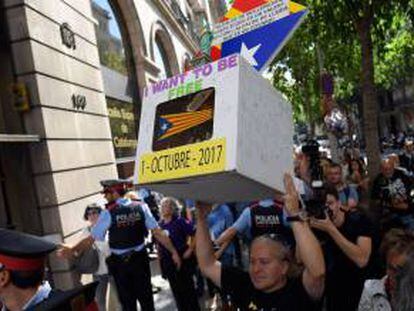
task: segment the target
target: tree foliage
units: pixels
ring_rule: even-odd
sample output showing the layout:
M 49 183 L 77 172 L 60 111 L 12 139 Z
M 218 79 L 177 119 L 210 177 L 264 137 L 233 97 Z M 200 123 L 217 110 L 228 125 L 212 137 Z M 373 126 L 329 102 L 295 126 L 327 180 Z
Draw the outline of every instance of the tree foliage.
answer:
M 393 17 L 387 29 L 383 29 L 383 36 L 384 44 L 379 46 L 374 59 L 377 71 L 375 78 L 376 84 L 382 86 L 383 88 L 390 89 L 397 86 L 413 75 L 414 69 L 414 28 L 408 12 L 398 12 Z
M 340 98 L 345 98 L 353 95 L 361 86 L 360 76 L 361 70 L 361 62 L 360 43 L 353 23 L 361 16 L 365 3 L 370 1 L 340 1 L 309 0 L 300 2 L 309 8 L 309 13 L 304 23 L 297 31 L 292 38 L 273 63 L 273 81 L 275 86 L 291 100 L 294 106 L 296 120 L 305 119 L 301 86 L 304 75 L 314 90 L 310 92 L 313 111 L 314 115 L 318 114 L 319 93 L 314 91 L 318 86 L 319 73 L 321 65 L 335 77 L 335 97 Z M 414 1 L 375 1 L 371 3 L 377 3 L 378 9 L 373 19 L 373 32 L 375 75 L 375 81 L 378 86 L 390 88 L 399 83 L 405 77 L 412 75 L 414 64 L 414 30 L 412 20 L 412 11 L 414 7 Z M 318 48 L 321 54 L 318 59 Z M 387 3 L 380 6 L 382 2 Z M 406 2 L 403 6 L 401 2 Z
M 273 79 L 273 85 L 280 91 L 287 96 L 289 100 L 293 103 L 294 113 L 295 120 L 304 122 L 309 120 L 316 121 L 320 116 L 319 110 L 318 87 L 317 82 L 319 74 L 317 64 L 317 57 L 315 43 L 307 28 L 302 28 L 291 40 L 288 45 L 281 53 L 272 67 Z
M 113 52 L 106 51 L 105 50 L 100 57 L 101 59 L 101 63 L 106 66 L 124 75 L 128 75 L 128 72 L 124 55 Z
M 414 42 L 413 38 L 414 0 L 339 0 L 335 1 L 317 0 L 299 1 L 310 9 L 306 20 L 273 64 L 274 78 L 274 85 L 283 92 L 293 103 L 296 120 L 305 119 L 312 122 L 312 116 L 318 113 L 319 94 L 318 90 L 320 71 L 323 66 L 335 77 L 335 97 L 339 99 L 349 97 L 358 92 L 362 93 L 364 116 L 364 132 L 367 143 L 367 151 L 369 163 L 379 164 L 377 109 L 376 87 L 391 88 L 413 75 L 414 61 Z M 306 114 L 306 105 L 310 101 L 312 114 Z M 307 94 L 308 98 L 304 99 L 304 90 L 309 90 Z M 378 169 L 369 170 L 371 175 Z M 304 88 L 304 79 L 308 87 Z

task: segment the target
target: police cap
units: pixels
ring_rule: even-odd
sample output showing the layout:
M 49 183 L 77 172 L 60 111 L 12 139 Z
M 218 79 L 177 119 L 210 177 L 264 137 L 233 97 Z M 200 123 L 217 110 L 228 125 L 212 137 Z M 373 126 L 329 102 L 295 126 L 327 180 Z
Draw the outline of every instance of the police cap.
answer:
M 119 179 L 110 179 L 108 180 L 104 180 L 100 181 L 100 183 L 103 188 L 102 194 L 103 193 L 113 191 L 121 192 L 125 192 L 129 189 L 132 188 L 133 183 L 129 180 Z
M 98 310 L 97 306 L 95 302 L 95 293 L 98 282 L 94 282 L 71 290 L 65 291 L 59 291 L 51 294 L 48 299 L 37 305 L 34 309 L 34 311 L 49 311 L 53 310 L 64 311 L 73 311 Z
M 4 229 L 0 229 L 0 268 L 5 268 L 14 271 L 33 271 L 44 267 L 45 261 L 47 254 L 55 250 L 56 246 L 55 244 L 36 236 L 16 231 Z

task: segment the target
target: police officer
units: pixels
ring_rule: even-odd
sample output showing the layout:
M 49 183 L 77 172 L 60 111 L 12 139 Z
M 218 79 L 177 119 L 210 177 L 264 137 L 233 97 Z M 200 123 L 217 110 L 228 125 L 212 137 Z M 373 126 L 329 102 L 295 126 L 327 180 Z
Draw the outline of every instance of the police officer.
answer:
M 216 255 L 220 256 L 230 243 L 237 233 L 242 234 L 250 240 L 251 240 L 261 235 L 268 234 L 275 234 L 282 235 L 286 241 L 290 241 L 292 237 L 290 230 L 284 225 L 283 206 L 283 202 L 279 200 L 266 199 L 252 204 L 243 210 L 243 212 L 232 226 L 223 232 L 215 242 L 220 247 Z
M 88 304 L 93 303 L 96 284 L 91 284 L 81 288 L 75 289 L 69 292 L 61 292 L 53 291 L 48 282 L 44 280 L 46 255 L 55 250 L 56 245 L 45 240 L 39 237 L 10 230 L 0 229 L 0 311 L 8 311 L 23 310 L 25 311 L 40 310 L 44 311 L 49 310 L 87 310 Z M 68 303 L 70 300 L 74 299 L 79 295 L 83 295 L 86 290 L 89 294 L 87 298 L 82 300 L 83 304 L 78 309 L 72 308 L 72 304 Z
M 142 202 L 132 201 L 124 196 L 131 185 L 130 181 L 120 180 L 105 180 L 100 182 L 103 187 L 103 193 L 107 202 L 106 208 L 100 215 L 96 225 L 91 229 L 91 234 L 72 247 L 66 246 L 60 251 L 64 257 L 77 256 L 84 250 L 92 245 L 95 240 L 104 240 L 107 231 L 109 235 L 109 244 L 112 255 L 107 259 L 108 271 L 114 278 L 120 301 L 124 311 L 137 310 L 137 299 L 143 311 L 154 310 L 154 302 L 152 294 L 151 275 L 148 256 L 144 246 L 144 240 L 147 230 L 151 231 L 153 235 L 171 254 L 174 262 L 179 269 L 181 262 L 180 257 L 167 235 L 161 230 L 146 204 Z

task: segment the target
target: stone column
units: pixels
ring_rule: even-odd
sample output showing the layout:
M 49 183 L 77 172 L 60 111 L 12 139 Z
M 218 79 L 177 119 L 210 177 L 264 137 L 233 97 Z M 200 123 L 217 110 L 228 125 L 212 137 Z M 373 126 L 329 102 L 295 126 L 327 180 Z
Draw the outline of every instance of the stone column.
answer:
M 114 154 L 103 86 L 94 27 L 96 21 L 93 19 L 89 0 L 55 0 L 51 1 L 35 0 L 5 0 L 12 50 L 17 80 L 28 85 L 32 109 L 24 115 L 24 121 L 28 134 L 39 134 L 42 142 L 33 146 L 30 153 L 33 169 L 32 176 L 37 196 L 38 209 L 41 217 L 44 235 L 51 235 L 57 240 L 85 225 L 82 217 L 86 205 L 101 198 L 99 180 L 117 177 Z M 74 282 L 69 267 L 62 262 L 52 258 L 51 266 L 56 286 L 63 288 L 71 287 Z M 74 236 L 72 241 L 80 237 Z

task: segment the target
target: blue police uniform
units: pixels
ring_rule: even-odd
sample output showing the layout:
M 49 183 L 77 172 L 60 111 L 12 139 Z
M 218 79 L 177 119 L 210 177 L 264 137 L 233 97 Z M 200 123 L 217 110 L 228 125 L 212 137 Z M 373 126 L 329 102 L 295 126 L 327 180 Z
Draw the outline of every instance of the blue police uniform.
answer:
M 238 233 L 243 234 L 249 239 L 252 240 L 260 235 L 271 234 L 276 234 L 280 240 L 285 242 L 292 248 L 294 244 L 293 234 L 285 220 L 286 215 L 283 210 L 283 203 L 272 199 L 266 199 L 253 204 L 243 210 L 243 212 L 232 226 L 232 227 L 236 229 Z
M 111 256 L 107 260 L 109 273 L 113 276 L 118 292 L 119 298 L 124 310 L 137 310 L 137 299 L 143 311 L 154 310 L 154 303 L 152 294 L 151 275 L 148 256 L 145 247 L 144 240 L 148 231 L 157 228 L 158 224 L 152 215 L 147 205 L 143 203 L 124 198 L 119 198 L 114 202 L 107 204 L 106 208 L 100 215 L 96 225 L 91 229 L 91 235 L 97 240 L 104 240 L 107 232 L 108 234 Z
M 59 291 L 53 291 L 48 282 L 39 280 L 40 284 L 37 285 L 37 281 L 30 280 L 30 275 L 41 273 L 42 275 L 45 265 L 45 261 L 48 254 L 56 249 L 56 245 L 39 237 L 11 230 L 0 229 L 0 271 L 5 270 L 12 274 L 16 274 L 12 282 L 16 290 L 26 291 L 28 286 L 36 290 L 33 296 L 25 302 L 21 309 L 24 311 L 46 311 L 57 310 L 62 311 L 85 310 L 97 310 L 94 300 L 96 283 L 92 283 L 80 288 L 65 292 Z M 0 311 L 7 311 L 8 300 L 0 295 Z M 70 302 L 74 300 L 82 301 L 82 304 L 76 304 L 78 308 L 74 309 L 74 305 Z M 33 281 L 33 286 L 30 285 Z

